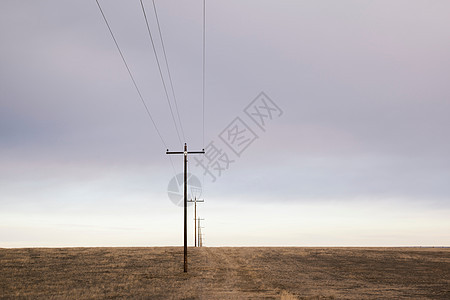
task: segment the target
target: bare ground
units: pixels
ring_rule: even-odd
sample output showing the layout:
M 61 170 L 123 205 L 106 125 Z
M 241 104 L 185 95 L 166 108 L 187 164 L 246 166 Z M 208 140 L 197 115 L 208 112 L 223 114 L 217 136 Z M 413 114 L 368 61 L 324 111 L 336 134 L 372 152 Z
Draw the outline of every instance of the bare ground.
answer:
M 0 298 L 62 299 L 135 298 L 166 299 L 380 299 L 380 298 L 450 299 L 450 249 L 444 248 L 209 248 L 189 248 L 189 273 L 183 273 L 183 248 L 165 247 L 161 248 L 62 248 L 0 249 Z

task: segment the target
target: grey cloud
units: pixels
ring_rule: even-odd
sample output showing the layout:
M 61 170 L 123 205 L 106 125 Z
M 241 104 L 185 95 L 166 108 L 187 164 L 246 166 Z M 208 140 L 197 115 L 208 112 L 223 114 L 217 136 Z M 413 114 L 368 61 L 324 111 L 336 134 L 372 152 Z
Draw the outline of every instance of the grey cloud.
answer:
M 241 193 L 283 193 L 290 197 L 354 197 L 359 195 L 420 197 L 424 202 L 438 197 L 442 202 L 448 201 L 449 158 L 450 144 L 447 137 L 450 89 L 446 81 L 450 68 L 447 57 L 450 49 L 446 2 L 423 3 L 412 1 L 398 3 L 349 1 L 338 4 L 290 1 L 226 1 L 208 3 L 207 56 L 206 140 L 213 139 L 262 90 L 269 94 L 286 112 L 233 167 L 220 183 L 212 187 L 230 195 Z M 169 170 L 160 176 L 170 178 L 171 168 L 164 153 L 164 148 L 145 113 L 95 4 L 91 2 L 46 1 L 36 2 L 5 1 L 1 4 L 0 95 L 0 152 L 10 162 L 26 161 L 44 165 L 50 162 L 83 166 L 88 174 L 89 168 L 116 166 L 120 169 L 139 165 L 164 166 Z M 190 147 L 201 148 L 201 6 L 177 1 L 157 1 L 181 115 Z M 102 5 L 146 100 L 170 149 L 180 148 L 170 116 L 138 2 L 102 1 Z M 235 186 L 235 192 L 227 191 L 225 182 Z M 179 161 L 175 160 L 176 169 L 182 169 Z M 56 169 L 52 176 L 61 176 Z

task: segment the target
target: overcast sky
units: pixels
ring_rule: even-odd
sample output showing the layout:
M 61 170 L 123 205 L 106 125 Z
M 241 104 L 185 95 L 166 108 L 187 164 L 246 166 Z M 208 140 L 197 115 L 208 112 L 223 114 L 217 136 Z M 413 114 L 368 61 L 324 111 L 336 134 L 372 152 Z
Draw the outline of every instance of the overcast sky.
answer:
M 2 0 L 0 8 L 0 247 L 51 246 L 150 246 L 182 244 L 182 208 L 172 202 L 167 192 L 170 179 L 183 170 L 182 156 L 167 157 L 165 150 L 181 151 L 183 142 L 187 142 L 190 150 L 208 149 L 206 157 L 196 156 L 205 165 L 214 154 L 210 142 L 221 152 L 210 162 L 207 175 L 192 155 L 189 160 L 189 170 L 202 182 L 204 203 L 199 204 L 199 214 L 204 220 L 205 246 L 230 245 L 450 245 L 450 83 L 450 1 L 344 1 L 206 0 L 206 55 L 205 106 L 202 101 L 202 1 L 182 0 L 155 1 L 177 102 L 173 99 L 151 0 L 143 0 L 182 144 L 178 139 L 139 1 L 99 0 L 106 17 L 163 140 L 158 135 L 132 82 L 95 1 L 24 1 Z M 188 227 L 193 231 L 191 207 Z M 256 106 L 262 116 L 252 115 Z M 203 107 L 206 133 L 203 138 Z M 182 126 L 178 123 L 177 106 Z

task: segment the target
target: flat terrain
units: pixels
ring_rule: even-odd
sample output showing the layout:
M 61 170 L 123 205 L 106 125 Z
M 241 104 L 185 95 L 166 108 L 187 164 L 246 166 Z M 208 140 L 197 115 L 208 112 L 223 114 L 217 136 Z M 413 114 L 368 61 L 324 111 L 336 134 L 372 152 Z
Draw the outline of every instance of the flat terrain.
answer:
M 102 248 L 0 249 L 0 298 L 31 298 L 35 299 L 62 298 L 140 298 L 163 299 L 349 299 L 411 298 L 450 299 L 450 249 L 436 248 L 206 248 L 189 248 L 189 273 L 183 273 L 183 248 L 165 247 L 161 248 Z

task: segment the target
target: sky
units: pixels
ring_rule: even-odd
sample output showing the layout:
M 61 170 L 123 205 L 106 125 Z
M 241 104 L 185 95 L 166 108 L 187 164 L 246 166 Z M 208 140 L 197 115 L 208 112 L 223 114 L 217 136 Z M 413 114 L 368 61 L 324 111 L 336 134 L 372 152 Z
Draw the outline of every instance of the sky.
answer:
M 450 26 L 448 1 L 394 1 L 206 0 L 205 63 L 205 99 L 203 95 L 203 1 L 169 0 L 155 1 L 175 98 L 172 93 L 152 1 L 143 1 L 170 100 L 167 100 L 139 1 L 98 0 L 161 137 L 147 114 L 95 1 L 23 1 L 3 0 L 0 9 L 0 247 L 123 246 L 181 246 L 183 242 L 183 208 L 175 204 L 181 197 L 168 182 L 183 171 L 183 155 L 166 155 L 166 149 L 182 152 L 185 141 L 190 151 L 207 150 L 205 155 L 190 155 L 188 168 L 193 180 L 189 194 L 206 200 L 198 206 L 205 246 L 450 246 L 450 117 Z M 189 245 L 193 244 L 193 207 L 189 207 Z

